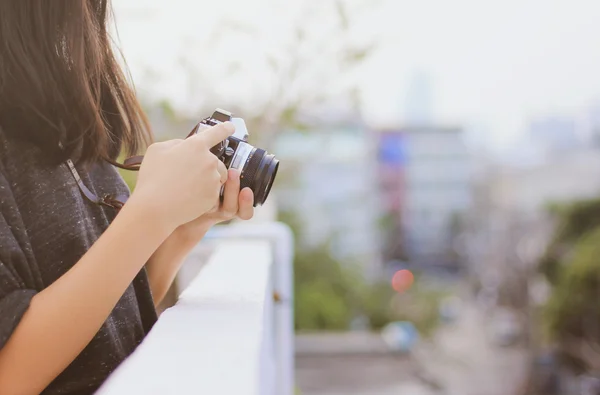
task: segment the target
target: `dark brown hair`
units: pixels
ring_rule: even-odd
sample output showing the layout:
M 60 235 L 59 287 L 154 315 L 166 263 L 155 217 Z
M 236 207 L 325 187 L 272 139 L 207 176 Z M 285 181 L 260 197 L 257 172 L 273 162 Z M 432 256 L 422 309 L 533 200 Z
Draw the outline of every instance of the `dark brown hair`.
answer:
M 62 160 L 78 151 L 82 160 L 115 159 L 123 149 L 129 154 L 134 154 L 151 142 L 151 134 L 147 119 L 113 52 L 107 21 L 110 11 L 109 0 L 0 0 L 0 124 L 5 132 L 33 142 Z M 64 151 L 58 150 L 59 142 L 64 146 Z

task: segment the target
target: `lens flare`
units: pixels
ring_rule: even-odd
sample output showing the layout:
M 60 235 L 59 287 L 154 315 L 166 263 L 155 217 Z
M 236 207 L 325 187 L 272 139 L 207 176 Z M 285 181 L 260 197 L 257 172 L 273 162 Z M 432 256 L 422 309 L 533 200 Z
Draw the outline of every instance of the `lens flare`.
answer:
M 414 281 L 414 276 L 411 271 L 404 269 L 396 272 L 392 279 L 392 286 L 395 291 L 399 293 L 402 293 L 408 290 L 412 285 Z

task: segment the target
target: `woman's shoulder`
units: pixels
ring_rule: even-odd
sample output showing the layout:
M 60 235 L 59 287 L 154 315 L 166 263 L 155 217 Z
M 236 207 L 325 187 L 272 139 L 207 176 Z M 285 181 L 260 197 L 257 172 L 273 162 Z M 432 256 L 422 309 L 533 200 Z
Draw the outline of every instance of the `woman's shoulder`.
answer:
M 84 204 L 85 200 L 77 183 L 76 177 L 65 163 L 52 160 L 39 146 L 7 134 L 0 127 L 0 176 L 11 189 L 17 202 L 21 205 L 38 205 L 47 202 L 54 203 L 58 200 L 73 203 Z M 86 186 L 99 196 L 103 195 L 128 196 L 129 189 L 115 168 L 107 162 L 100 161 L 94 163 L 76 164 L 77 176 L 81 178 Z
M 15 138 L 12 134 L 8 134 L 0 125 L 0 172 L 4 173 L 4 177 L 10 177 L 10 173 L 17 173 L 17 175 L 28 172 L 31 166 L 40 166 L 43 158 L 42 150 L 37 146 L 19 138 Z

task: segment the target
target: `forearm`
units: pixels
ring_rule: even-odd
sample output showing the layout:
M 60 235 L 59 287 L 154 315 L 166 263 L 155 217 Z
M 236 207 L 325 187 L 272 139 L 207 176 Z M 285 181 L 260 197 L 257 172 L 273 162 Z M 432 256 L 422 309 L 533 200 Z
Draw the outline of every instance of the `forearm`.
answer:
M 207 223 L 195 227 L 194 232 L 177 230 L 163 243 L 153 255 L 146 266 L 155 306 L 158 306 L 164 298 L 172 284 L 182 264 L 191 251 L 200 241 L 211 226 Z
M 147 222 L 152 220 L 140 206 L 128 203 L 107 230 L 75 266 L 55 282 L 34 297 L 29 308 L 9 340 L 0 352 L 0 394 L 32 394 L 40 392 L 78 356 L 98 331 L 126 289 L 147 260 L 170 233 L 170 229 L 160 224 Z

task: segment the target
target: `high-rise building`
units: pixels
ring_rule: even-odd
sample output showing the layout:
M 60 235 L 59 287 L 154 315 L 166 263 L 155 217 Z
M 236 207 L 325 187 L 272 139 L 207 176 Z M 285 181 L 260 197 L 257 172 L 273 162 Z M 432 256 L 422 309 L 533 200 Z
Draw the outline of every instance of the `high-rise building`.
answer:
M 585 121 L 585 138 L 588 146 L 600 147 L 600 101 L 596 100 L 590 107 L 587 112 Z
M 387 129 L 374 132 L 375 138 L 373 140 L 377 142 L 377 176 L 382 214 L 382 255 L 384 262 L 389 263 L 406 259 L 405 251 L 402 234 L 401 214 L 405 195 L 404 169 L 406 164 L 406 136 L 401 132 L 394 129 Z
M 380 266 L 379 199 L 376 177 L 377 172 L 372 145 L 365 128 L 361 126 L 327 126 L 305 133 L 290 131 L 279 136 L 273 150 L 281 161 L 281 176 L 292 180 L 279 180 L 276 187 L 279 210 L 289 210 L 299 215 L 303 231 L 299 245 L 316 246 L 326 243 L 330 243 L 331 251 L 338 259 L 361 264 L 367 272 L 377 275 Z
M 462 215 L 468 210 L 471 200 L 471 183 L 472 171 L 470 157 L 462 136 L 462 129 L 451 127 L 414 127 L 403 129 L 407 142 L 407 162 L 405 170 L 405 187 L 406 195 L 402 212 L 407 250 L 412 262 L 430 265 L 447 265 L 455 263 L 454 239 L 458 234 Z
M 433 110 L 433 87 L 429 75 L 423 71 L 416 71 L 409 81 L 406 97 L 404 120 L 405 124 L 422 126 L 432 124 L 434 119 Z
M 462 138 L 462 129 L 450 127 L 416 126 L 393 130 L 375 131 L 380 145 L 379 152 L 380 186 L 384 199 L 388 204 L 382 208 L 394 219 L 395 225 L 388 228 L 392 248 L 387 249 L 386 261 L 393 261 L 406 257 L 410 263 L 419 266 L 427 265 L 440 266 L 456 264 L 455 239 L 460 231 L 461 218 L 471 204 L 471 188 L 472 166 L 467 148 Z
M 581 147 L 582 143 L 582 137 L 577 133 L 579 132 L 577 122 L 573 117 L 561 116 L 548 116 L 535 119 L 530 123 L 528 136 L 531 144 L 545 155 L 550 155 Z

